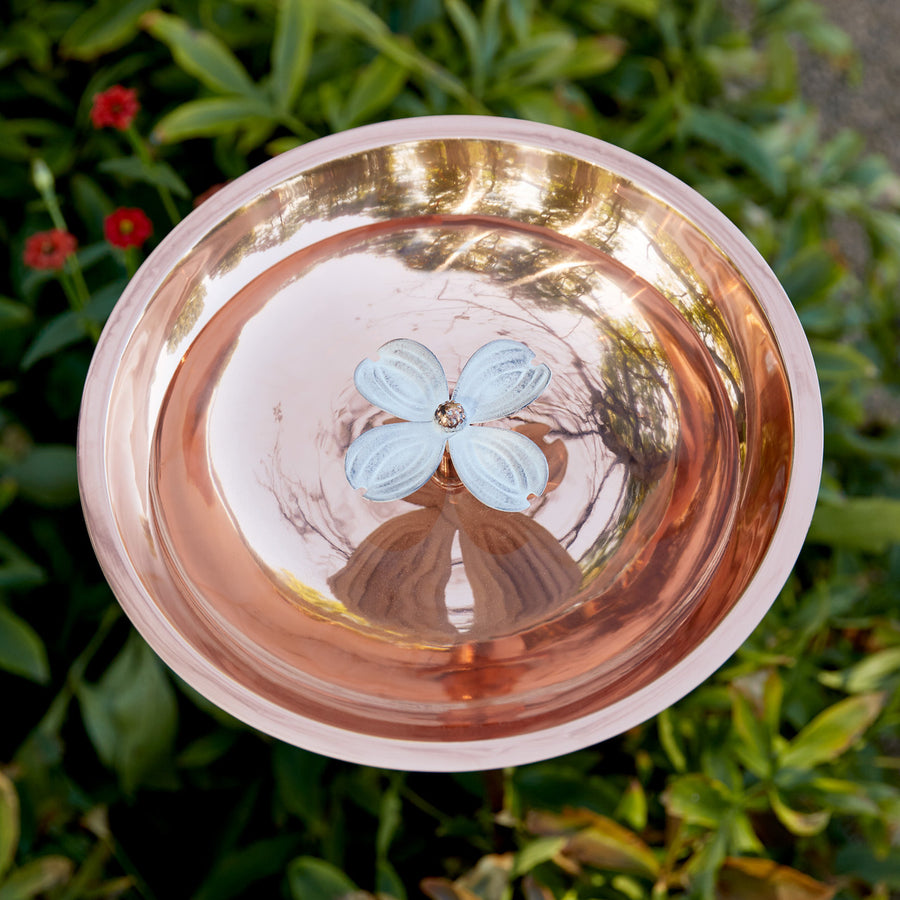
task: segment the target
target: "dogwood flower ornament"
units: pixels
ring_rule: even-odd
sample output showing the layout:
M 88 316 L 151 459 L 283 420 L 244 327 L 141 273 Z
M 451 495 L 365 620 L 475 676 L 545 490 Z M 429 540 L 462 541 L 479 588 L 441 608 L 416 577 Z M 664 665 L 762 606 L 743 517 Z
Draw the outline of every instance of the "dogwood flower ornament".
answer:
M 521 511 L 528 507 L 528 496 L 542 494 L 549 476 L 547 460 L 537 445 L 519 432 L 481 425 L 487 421 L 509 416 L 533 402 L 547 386 L 552 375 L 546 364 L 533 365 L 534 352 L 520 342 L 502 339 L 487 343 L 473 354 L 464 367 L 451 397 L 443 367 L 427 347 L 411 339 L 394 339 L 379 348 L 377 362 L 365 358 L 353 373 L 356 387 L 368 401 L 405 422 L 377 426 L 356 438 L 347 450 L 344 467 L 352 488 L 365 488 L 365 498 L 378 502 L 404 498 L 422 487 L 436 471 L 447 448 L 456 472 L 467 489 L 485 505 L 500 511 Z

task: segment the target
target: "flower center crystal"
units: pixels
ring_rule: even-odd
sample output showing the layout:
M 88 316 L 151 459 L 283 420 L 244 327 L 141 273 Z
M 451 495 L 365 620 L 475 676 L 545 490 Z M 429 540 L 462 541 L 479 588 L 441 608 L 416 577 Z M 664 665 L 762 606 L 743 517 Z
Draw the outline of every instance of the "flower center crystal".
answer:
M 448 400 L 438 406 L 434 414 L 434 420 L 441 428 L 447 431 L 457 431 L 466 423 L 466 414 L 462 405 L 452 400 Z

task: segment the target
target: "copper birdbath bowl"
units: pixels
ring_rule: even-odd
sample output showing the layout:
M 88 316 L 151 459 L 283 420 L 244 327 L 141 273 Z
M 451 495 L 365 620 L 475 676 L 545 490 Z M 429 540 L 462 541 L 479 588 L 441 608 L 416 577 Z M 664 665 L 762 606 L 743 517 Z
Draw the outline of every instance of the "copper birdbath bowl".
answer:
M 821 470 L 821 409 L 813 361 L 793 308 L 769 269 L 734 226 L 695 192 L 647 162 L 594 139 L 526 122 L 474 116 L 394 121 L 325 138 L 272 160 L 224 188 L 172 231 L 133 279 L 107 325 L 88 376 L 79 433 L 79 471 L 87 523 L 106 577 L 135 626 L 175 672 L 226 711 L 279 739 L 350 761 L 419 770 L 465 770 L 516 764 L 552 756 L 613 736 L 658 712 L 709 677 L 754 629 L 790 572 L 811 518 Z M 466 490 L 446 458 L 425 485 L 404 499 L 373 503 L 348 484 L 343 465 L 349 445 L 365 431 L 393 420 L 354 390 L 354 368 L 395 337 L 413 339 L 431 349 L 453 380 L 473 350 L 499 337 L 524 342 L 554 373 L 541 397 L 502 424 L 535 442 L 547 459 L 548 486 L 523 512 L 491 510 Z

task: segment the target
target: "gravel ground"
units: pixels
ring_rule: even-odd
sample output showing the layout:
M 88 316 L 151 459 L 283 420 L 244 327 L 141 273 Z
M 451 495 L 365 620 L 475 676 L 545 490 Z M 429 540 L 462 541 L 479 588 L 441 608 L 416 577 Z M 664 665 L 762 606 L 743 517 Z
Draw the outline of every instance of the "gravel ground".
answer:
M 828 135 L 847 127 L 865 134 L 868 150 L 886 155 L 896 171 L 900 172 L 900 0 L 818 0 L 829 20 L 850 34 L 858 51 L 862 69 L 861 78 L 858 83 L 850 83 L 844 74 L 835 70 L 828 62 L 804 53 L 802 59 L 802 78 L 806 97 L 820 109 L 823 129 Z

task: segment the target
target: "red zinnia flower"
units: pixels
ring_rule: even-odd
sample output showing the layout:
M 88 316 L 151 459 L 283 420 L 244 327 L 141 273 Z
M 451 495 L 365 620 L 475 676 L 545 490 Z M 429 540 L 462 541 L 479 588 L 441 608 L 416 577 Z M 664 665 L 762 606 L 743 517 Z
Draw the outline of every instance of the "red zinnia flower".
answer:
M 32 235 L 27 239 L 23 255 L 25 264 L 33 269 L 59 269 L 63 267 L 66 257 L 75 252 L 77 245 L 77 240 L 70 232 L 60 229 L 53 229 Z
M 90 114 L 93 125 L 97 128 L 111 127 L 121 130 L 126 130 L 131 124 L 140 107 L 135 90 L 118 85 L 114 85 L 105 91 L 94 95 L 92 108 Z
M 104 219 L 104 234 L 108 242 L 115 246 L 123 248 L 132 247 L 140 247 L 152 233 L 152 223 L 141 209 L 134 208 L 120 208 Z

